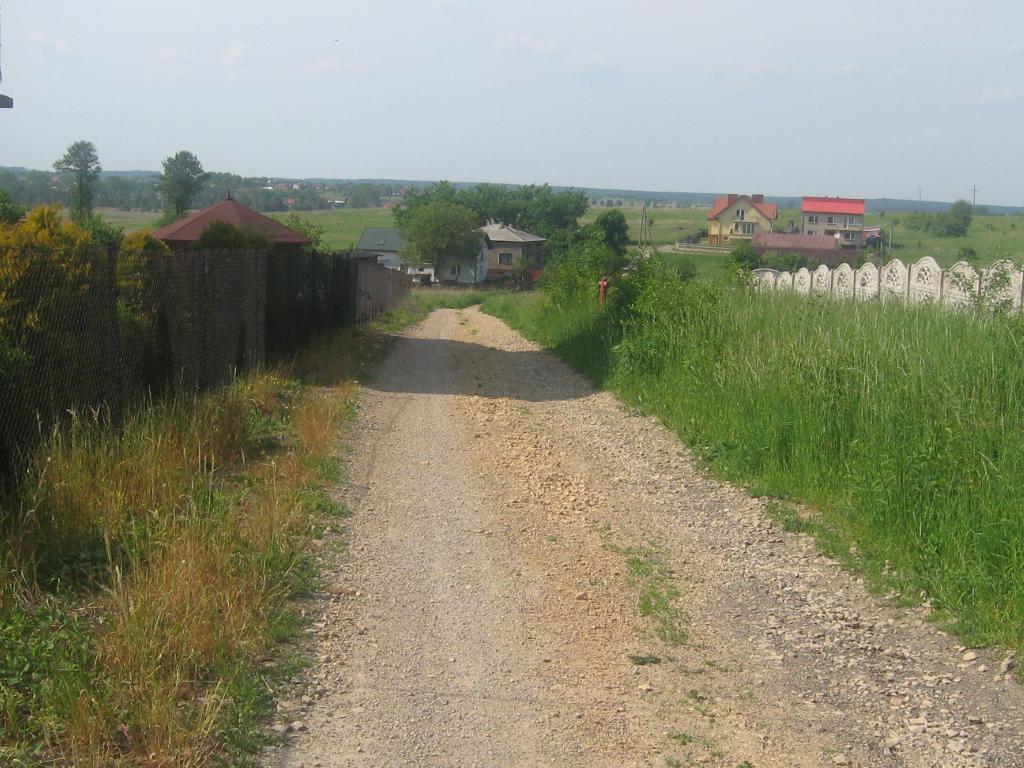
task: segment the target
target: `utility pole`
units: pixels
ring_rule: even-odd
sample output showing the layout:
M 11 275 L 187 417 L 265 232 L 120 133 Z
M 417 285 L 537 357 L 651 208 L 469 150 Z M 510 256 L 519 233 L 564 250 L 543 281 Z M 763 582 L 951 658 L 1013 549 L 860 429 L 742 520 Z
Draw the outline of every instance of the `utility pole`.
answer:
M 971 188 L 972 194 L 972 212 L 976 206 L 976 193 L 978 189 L 976 184 Z
M 653 231 L 652 222 L 647 212 L 646 203 L 643 207 L 638 240 L 637 245 L 640 257 L 643 259 L 649 258 L 653 252 Z
M 0 108 L 13 108 L 14 103 L 12 98 L 4 95 L 0 93 Z M 2 82 L 2 72 L 0 72 L 0 82 Z
M 919 195 L 919 202 L 923 201 L 922 200 L 922 195 L 923 189 L 921 185 L 920 184 L 917 186 L 917 190 Z

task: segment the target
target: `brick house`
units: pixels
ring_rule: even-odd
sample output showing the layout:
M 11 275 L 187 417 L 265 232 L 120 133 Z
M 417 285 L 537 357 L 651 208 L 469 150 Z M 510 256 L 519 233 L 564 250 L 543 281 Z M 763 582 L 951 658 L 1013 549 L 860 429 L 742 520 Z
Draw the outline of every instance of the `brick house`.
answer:
M 865 207 L 865 199 L 858 199 L 835 197 L 818 197 L 804 196 L 802 204 L 802 221 L 801 232 L 806 235 L 823 235 L 835 238 L 841 248 L 852 249 L 860 249 L 863 245 L 863 238 Z
M 503 280 L 515 276 L 517 265 L 525 258 L 532 278 L 536 278 L 543 269 L 545 238 L 540 237 L 508 225 L 491 222 L 480 229 L 484 236 L 482 247 L 482 257 L 485 263 L 487 280 Z

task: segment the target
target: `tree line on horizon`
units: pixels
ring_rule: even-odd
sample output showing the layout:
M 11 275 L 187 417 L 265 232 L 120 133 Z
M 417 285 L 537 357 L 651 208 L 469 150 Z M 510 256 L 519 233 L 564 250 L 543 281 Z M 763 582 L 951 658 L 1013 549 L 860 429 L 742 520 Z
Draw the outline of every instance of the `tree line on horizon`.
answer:
M 324 210 L 337 206 L 337 200 L 344 200 L 346 207 L 361 208 L 378 206 L 402 192 L 403 188 L 395 184 L 351 183 L 304 185 L 299 188 L 279 189 L 270 177 L 246 177 L 233 173 L 204 171 L 205 176 L 194 192 L 191 203 L 194 207 L 203 208 L 221 201 L 230 192 L 233 198 L 254 209 L 269 212 Z M 62 163 L 72 149 L 78 154 L 91 147 L 93 154 L 98 154 L 92 142 L 80 141 L 68 146 L 68 152 L 53 165 L 53 171 L 0 168 L 0 190 L 4 190 L 11 202 L 30 208 L 40 204 L 58 204 L 72 209 L 78 207 L 74 196 L 82 183 L 74 170 Z M 110 175 L 99 173 L 87 180 L 92 207 L 159 212 L 168 210 L 164 178 L 167 172 L 166 166 L 162 174 Z

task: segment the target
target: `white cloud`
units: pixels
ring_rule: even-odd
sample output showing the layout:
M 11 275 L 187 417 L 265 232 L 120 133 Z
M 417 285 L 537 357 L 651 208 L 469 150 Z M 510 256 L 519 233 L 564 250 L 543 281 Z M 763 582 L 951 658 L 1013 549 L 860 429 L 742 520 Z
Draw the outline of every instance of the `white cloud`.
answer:
M 227 48 L 221 53 L 222 62 L 229 67 L 234 67 L 238 65 L 246 50 L 252 46 L 252 43 L 238 43 Z
M 442 11 L 461 12 L 472 10 L 474 6 L 471 0 L 431 0 L 431 4 L 434 8 Z
M 156 59 L 159 64 L 166 65 L 186 64 L 192 62 L 193 58 L 192 54 L 186 51 L 168 48 L 163 48 L 158 51 Z
M 551 57 L 563 56 L 565 52 L 563 46 L 557 41 L 525 35 L 506 33 L 497 38 L 496 44 L 501 50 L 524 52 Z
M 361 62 L 349 61 L 337 56 L 331 56 L 315 60 L 306 65 L 306 71 L 311 74 L 324 73 L 360 73 L 369 71 L 370 67 L 366 62 Z
M 33 43 L 50 47 L 62 54 L 68 54 L 72 49 L 72 47 L 65 38 L 61 37 L 50 28 L 40 28 L 30 33 L 29 38 Z
M 786 77 L 793 74 L 793 70 L 789 66 L 768 62 L 754 62 L 742 65 L 737 69 L 741 74 L 759 78 Z
M 1024 87 L 1014 86 L 990 86 L 982 91 L 979 97 L 979 102 L 984 103 L 1010 103 L 1024 100 Z

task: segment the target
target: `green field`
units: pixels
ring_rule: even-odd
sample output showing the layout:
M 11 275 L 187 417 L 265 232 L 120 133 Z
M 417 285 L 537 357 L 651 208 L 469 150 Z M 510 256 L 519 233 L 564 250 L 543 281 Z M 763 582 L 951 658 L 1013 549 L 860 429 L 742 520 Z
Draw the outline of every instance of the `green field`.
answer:
M 112 208 L 97 208 L 96 212 L 112 225 L 123 228 L 127 233 L 147 229 L 154 229 L 161 214 L 157 212 L 147 211 L 124 211 Z
M 972 222 L 967 236 L 962 238 L 943 238 L 924 232 L 914 231 L 905 226 L 906 214 L 889 214 L 884 217 L 877 214 L 866 215 L 867 226 L 885 226 L 886 258 L 888 258 L 889 225 L 894 222 L 892 256 L 908 263 L 912 263 L 925 256 L 933 256 L 941 266 L 948 267 L 958 261 L 960 249 L 967 247 L 974 248 L 977 254 L 977 263 L 983 266 L 1001 258 L 1008 258 L 1018 263 L 1024 260 L 1024 216 L 976 216 Z
M 652 233 L 654 245 L 668 245 L 695 233 L 699 229 L 706 226 L 707 210 L 688 208 L 666 208 L 649 209 L 648 214 L 653 221 Z M 643 208 L 628 206 L 617 209 L 625 215 L 633 242 L 637 241 Z M 616 209 L 603 207 L 592 207 L 580 222 L 584 224 L 593 222 L 601 212 Z
M 321 211 L 307 211 L 299 212 L 299 216 L 317 223 L 324 227 L 324 245 L 331 249 L 342 250 L 354 248 L 364 228 L 369 227 L 390 227 L 395 225 L 391 209 L 381 208 L 366 208 L 362 209 L 344 209 Z M 271 216 L 282 221 L 288 214 L 274 212 Z

